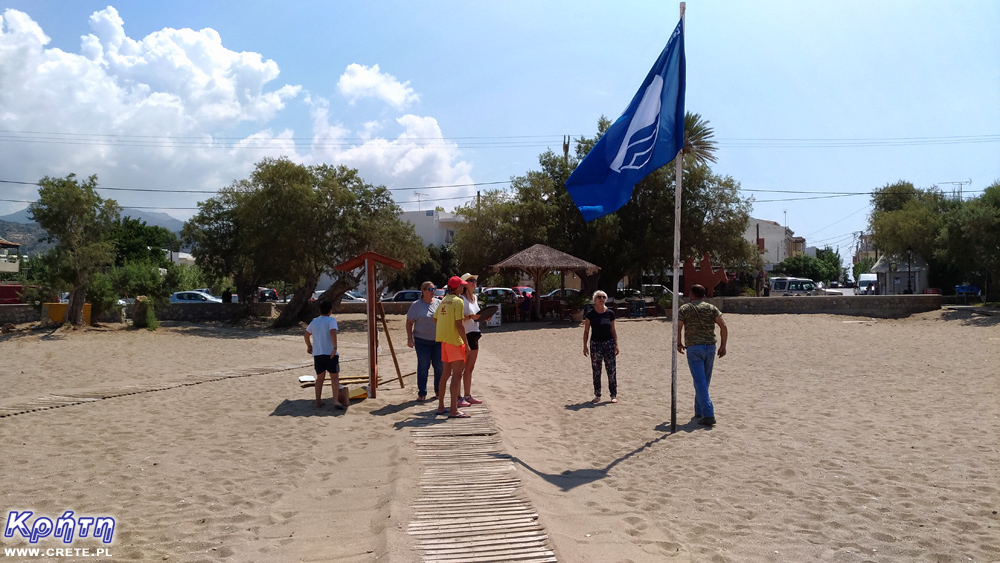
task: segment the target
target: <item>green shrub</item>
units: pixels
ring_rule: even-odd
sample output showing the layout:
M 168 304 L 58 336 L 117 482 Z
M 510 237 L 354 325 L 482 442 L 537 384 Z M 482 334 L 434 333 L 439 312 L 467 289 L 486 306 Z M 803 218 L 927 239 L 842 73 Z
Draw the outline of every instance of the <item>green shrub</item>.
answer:
M 91 303 L 91 316 L 92 322 L 99 317 L 112 310 L 117 306 L 118 296 L 113 286 L 111 277 L 101 273 L 97 273 L 92 278 L 86 289 L 86 300 Z
M 133 326 L 137 328 L 145 328 L 150 331 L 155 330 L 159 327 L 159 322 L 155 315 L 155 307 L 152 301 L 143 296 L 138 296 L 132 310 Z

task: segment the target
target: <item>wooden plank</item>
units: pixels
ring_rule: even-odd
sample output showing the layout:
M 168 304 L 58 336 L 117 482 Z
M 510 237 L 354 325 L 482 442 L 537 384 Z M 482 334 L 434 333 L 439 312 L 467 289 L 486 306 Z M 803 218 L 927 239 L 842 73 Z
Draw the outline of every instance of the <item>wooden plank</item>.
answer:
M 430 556 L 466 555 L 485 556 L 491 554 L 509 554 L 516 551 L 551 551 L 545 544 L 545 539 L 524 539 L 522 540 L 510 540 L 495 543 L 491 542 L 485 545 L 472 545 L 449 547 L 431 547 L 421 546 L 425 553 Z
M 500 524 L 473 526 L 455 526 L 432 528 L 409 529 L 407 533 L 413 535 L 433 535 L 439 538 L 447 538 L 452 537 L 465 538 L 472 534 L 480 534 L 494 532 L 537 531 L 541 532 L 544 529 L 537 523 L 530 523 L 510 524 L 502 523 Z
M 456 524 L 460 525 L 469 524 L 481 524 L 506 522 L 515 523 L 527 523 L 537 521 L 538 516 L 536 512 L 524 515 L 498 516 L 482 516 L 466 518 L 440 518 L 433 522 L 426 521 L 412 522 L 411 527 L 425 528 L 437 525 L 443 525 Z
M 467 555 L 441 556 L 433 558 L 425 559 L 425 563 L 449 563 L 457 561 L 465 563 L 500 562 L 515 561 L 554 561 L 554 553 L 550 550 L 536 550 L 536 551 L 493 556 L 494 555 L 485 555 L 481 556 L 475 555 L 471 556 Z
M 432 538 L 419 540 L 420 546 L 437 545 L 444 546 L 466 542 L 493 541 L 511 538 L 530 537 L 536 537 L 547 538 L 548 534 L 540 534 L 535 531 L 523 531 L 523 532 L 487 534 L 476 536 L 472 536 L 464 538 L 430 539 Z

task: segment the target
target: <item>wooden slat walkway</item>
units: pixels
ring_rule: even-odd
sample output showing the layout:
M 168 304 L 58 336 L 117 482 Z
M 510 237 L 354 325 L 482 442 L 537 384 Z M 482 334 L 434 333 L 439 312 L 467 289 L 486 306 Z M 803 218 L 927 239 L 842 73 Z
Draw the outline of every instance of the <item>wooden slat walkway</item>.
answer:
M 462 563 L 509 562 L 544 563 L 557 561 L 545 530 L 538 522 L 538 516 L 522 493 L 515 465 L 504 451 L 494 423 L 485 404 L 463 409 L 473 416 L 467 419 L 432 418 L 412 430 L 417 455 L 425 467 L 420 482 L 421 492 L 414 506 L 414 519 L 409 524 L 408 533 L 414 536 L 426 563 Z
M 88 403 L 116 397 L 164 390 L 233 378 L 246 377 L 285 371 L 311 366 L 313 362 L 305 363 L 289 364 L 255 368 L 239 371 L 229 371 L 192 375 L 186 379 L 179 381 L 130 385 L 75 391 L 58 394 L 48 395 L 24 402 L 0 407 L 0 418 L 44 410 Z

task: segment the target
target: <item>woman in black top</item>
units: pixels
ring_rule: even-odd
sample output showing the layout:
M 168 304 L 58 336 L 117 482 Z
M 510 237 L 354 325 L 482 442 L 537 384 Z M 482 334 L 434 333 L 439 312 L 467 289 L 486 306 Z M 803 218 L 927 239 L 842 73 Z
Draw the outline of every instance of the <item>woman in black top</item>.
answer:
M 593 295 L 594 308 L 585 315 L 584 328 L 584 343 L 583 352 L 584 356 L 590 356 L 592 365 L 594 391 L 595 397 L 591 402 L 596 404 L 600 402 L 601 394 L 601 363 L 603 359 L 608 377 L 608 385 L 612 403 L 617 403 L 616 358 L 619 352 L 618 339 L 615 327 L 615 313 L 606 307 L 607 295 L 604 291 L 596 291 Z M 590 338 L 588 351 L 588 335 Z M 591 327 L 593 331 L 591 336 Z

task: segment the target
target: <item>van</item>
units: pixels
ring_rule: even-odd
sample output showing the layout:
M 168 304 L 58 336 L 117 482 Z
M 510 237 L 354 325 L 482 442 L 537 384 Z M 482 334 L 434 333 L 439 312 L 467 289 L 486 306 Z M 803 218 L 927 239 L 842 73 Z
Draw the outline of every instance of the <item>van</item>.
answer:
M 860 274 L 856 286 L 855 294 L 860 295 L 867 295 L 874 294 L 874 288 L 878 281 L 877 274 L 871 273 Z M 869 291 L 869 283 L 872 287 L 873 290 Z
M 822 295 L 823 291 L 811 279 L 790 277 L 774 277 L 769 280 L 770 296 L 803 296 Z

